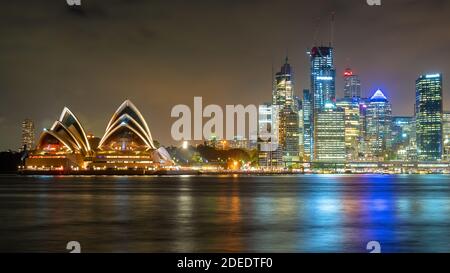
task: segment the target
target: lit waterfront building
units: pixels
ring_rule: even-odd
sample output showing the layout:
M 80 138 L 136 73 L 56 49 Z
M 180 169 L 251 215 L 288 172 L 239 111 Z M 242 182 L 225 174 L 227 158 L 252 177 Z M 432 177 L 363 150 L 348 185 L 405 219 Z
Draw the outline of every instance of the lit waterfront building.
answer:
M 303 161 L 304 153 L 304 131 L 303 133 L 304 127 L 304 120 L 303 107 L 303 103 L 300 97 L 296 96 L 294 98 L 296 103 L 295 107 L 298 111 L 298 136 L 299 144 L 298 142 L 299 148 L 299 161 Z
M 317 122 L 317 114 L 322 111 L 326 104 L 331 103 L 335 103 L 336 92 L 335 89 L 335 79 L 336 73 L 334 65 L 334 49 L 331 47 L 313 47 L 309 53 L 310 59 L 310 77 L 311 85 L 312 107 L 312 131 L 314 136 L 317 136 L 316 128 Z M 317 138 L 312 139 L 313 151 L 318 151 L 317 146 Z M 317 155 L 313 153 L 313 158 L 317 161 Z
M 450 112 L 444 112 L 443 115 L 443 132 L 444 154 L 444 158 L 446 161 L 450 161 Z
M 358 160 L 363 161 L 367 160 L 368 152 L 368 148 L 366 131 L 367 125 L 367 112 L 368 106 L 370 102 L 370 99 L 366 98 L 362 98 L 358 100 L 359 102 L 359 116 L 360 130 L 359 128 L 360 134 L 359 138 L 358 151 L 359 151 Z
M 430 74 L 428 75 L 421 75 L 416 81 L 416 122 L 417 148 L 418 160 L 423 161 L 439 161 L 442 159 L 443 149 L 443 126 L 442 81 L 442 74 Z
M 258 148 L 259 166 L 265 168 L 269 168 L 282 166 L 282 155 L 281 150 L 279 147 L 279 141 L 278 139 L 279 135 L 278 130 L 279 118 L 279 106 L 275 106 L 270 104 L 264 104 L 259 106 L 258 125 Z
M 29 119 L 25 119 L 22 123 L 22 133 L 21 150 L 32 150 L 35 144 L 35 128 L 34 123 L 33 121 Z
M 413 117 L 392 117 L 392 145 L 393 159 L 401 161 L 417 161 L 417 155 L 415 125 L 415 121 Z
M 337 100 L 336 105 L 338 108 L 342 108 L 344 110 L 345 128 L 345 135 L 346 157 L 348 161 L 354 161 L 358 159 L 359 151 L 358 149 L 360 136 L 360 109 L 359 102 L 358 98 L 354 97 L 355 98 L 348 98 Z
M 164 148 L 157 148 L 154 143 L 150 130 L 144 118 L 137 108 L 130 100 L 126 100 L 118 108 L 111 118 L 107 126 L 104 134 L 99 143 L 93 162 L 92 167 L 100 169 L 142 169 L 155 167 L 161 165 L 171 164 L 171 158 Z
M 173 165 L 173 162 L 165 149 L 155 147 L 148 125 L 141 114 L 131 101 L 126 100 L 117 110 L 112 117 L 103 136 L 100 140 L 92 136 L 88 136 L 77 117 L 66 107 L 60 117 L 50 129 L 44 129 L 37 144 L 36 148 L 26 160 L 26 170 L 41 170 L 46 171 L 51 170 L 64 171 L 93 170 L 130 170 L 153 169 Z M 96 147 L 91 146 L 92 143 L 99 143 Z
M 221 144 L 221 140 L 218 139 L 216 135 L 212 135 L 209 137 L 210 138 L 205 140 L 205 145 L 216 149 L 222 150 L 224 149 L 222 145 Z
M 315 150 L 315 161 L 320 162 L 335 163 L 344 162 L 346 158 L 345 131 L 345 114 L 343 109 L 336 107 L 336 105 L 332 103 L 327 103 L 321 111 L 317 113 L 316 118 L 315 143 L 316 141 Z
M 298 103 L 295 102 L 293 92 L 292 68 L 288 62 L 287 56 L 285 62 L 281 68 L 280 72 L 276 73 L 275 78 L 272 104 L 278 107 L 278 134 L 279 148 L 281 151 L 282 161 L 285 166 L 289 166 L 299 161 L 299 130 Z
M 349 68 L 347 68 L 344 73 L 344 97 L 347 98 L 361 98 L 361 82 L 359 76 L 353 73 L 353 71 Z
M 205 145 L 212 147 L 218 150 L 240 149 L 246 150 L 250 150 L 254 148 L 256 146 L 253 141 L 241 136 L 236 136 L 231 140 L 217 139 L 217 137 L 213 135 L 209 139 L 205 141 Z
M 391 104 L 381 90 L 377 90 L 371 98 L 367 108 L 366 119 L 366 134 L 368 159 L 375 161 L 383 161 L 388 159 L 391 148 L 391 129 L 392 115 Z
M 279 141 L 280 147 L 282 151 L 282 158 L 283 162 L 286 166 L 290 166 L 295 163 L 299 161 L 299 120 L 298 111 L 293 110 L 292 107 L 284 107 L 280 110 L 279 117 Z
M 303 92 L 302 108 L 303 110 L 303 161 L 307 162 L 311 162 L 313 158 L 312 159 L 313 153 L 313 127 L 312 107 L 313 103 L 311 94 L 310 90 L 306 89 Z
M 89 162 L 92 162 L 92 150 L 83 127 L 76 116 L 66 107 L 62 112 L 59 119 L 55 121 L 50 129 L 44 129 L 38 141 L 35 149 L 26 160 L 26 168 L 31 169 L 52 170 L 57 169 L 62 170 L 82 168 L 86 168 Z
M 237 149 L 250 150 L 254 148 L 255 148 L 255 146 L 254 142 L 242 136 L 235 136 L 230 142 L 230 148 L 233 149 Z

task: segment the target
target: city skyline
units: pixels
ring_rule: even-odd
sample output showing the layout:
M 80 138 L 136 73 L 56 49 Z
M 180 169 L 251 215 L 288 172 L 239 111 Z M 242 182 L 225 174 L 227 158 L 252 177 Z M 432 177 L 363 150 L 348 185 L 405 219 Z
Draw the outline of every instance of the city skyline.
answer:
M 303 89 L 310 88 L 308 59 L 305 52 L 314 42 L 316 36 L 318 45 L 328 45 L 330 11 L 336 11 L 336 24 L 334 37 L 337 98 L 343 97 L 345 68 L 350 67 L 361 77 L 363 97 L 368 97 L 380 87 L 391 102 L 394 116 L 413 116 L 416 78 L 421 74 L 442 73 L 444 78 L 444 111 L 450 109 L 450 99 L 446 91 L 449 69 L 447 50 L 450 39 L 444 35 L 449 19 L 444 15 L 449 6 L 448 1 L 404 1 L 397 3 L 385 3 L 378 8 L 368 6 L 362 1 L 347 1 L 343 3 L 326 3 L 322 0 L 314 7 L 287 1 L 293 7 L 282 16 L 277 13 L 278 6 L 272 13 L 266 12 L 274 7 L 270 1 L 263 1 L 252 10 L 252 2 L 229 4 L 221 1 L 211 4 L 195 0 L 191 6 L 178 2 L 170 12 L 163 3 L 148 4 L 139 2 L 125 8 L 117 2 L 106 5 L 94 0 L 80 9 L 70 9 L 62 3 L 30 3 L 26 9 L 5 3 L 2 12 L 0 32 L 3 36 L 13 31 L 14 35 L 1 42 L 0 87 L 2 98 L 0 105 L 0 132 L 2 136 L 0 150 L 20 148 L 20 122 L 27 117 L 34 120 L 37 134 L 54 119 L 61 106 L 67 105 L 87 121 L 86 130 L 101 136 L 113 102 L 127 98 L 138 101 L 140 108 L 155 132 L 155 138 L 166 145 L 174 144 L 170 137 L 170 108 L 176 104 L 190 102 L 195 95 L 202 95 L 207 103 L 248 104 L 260 104 L 270 100 L 272 66 L 280 67 L 287 48 L 295 80 L 295 95 L 302 97 Z M 198 12 L 205 12 L 211 16 L 204 19 L 218 28 L 217 32 L 208 27 L 202 28 Z M 428 20 L 413 21 L 414 15 L 425 10 L 434 11 L 434 16 Z M 192 20 L 184 30 L 194 31 L 192 38 L 174 27 Z M 143 16 L 151 9 L 156 18 L 149 21 Z M 229 20 L 236 19 L 235 25 L 227 26 L 218 19 Z M 429 42 L 424 45 L 413 46 L 418 37 Z M 184 8 L 191 11 L 185 18 L 180 15 Z M 317 36 L 314 31 L 319 16 L 321 17 Z M 289 21 L 289 28 L 280 30 L 279 26 Z M 236 41 L 246 42 L 252 50 L 242 48 L 242 44 Z M 119 36 L 115 38 L 116 33 L 108 30 L 112 25 Z M 172 41 L 180 41 L 181 45 L 174 47 Z M 170 92 L 174 96 L 158 96 Z M 272 18 L 266 23 L 263 19 L 267 17 Z M 353 19 L 358 20 L 358 24 L 352 24 Z M 201 11 L 193 10 L 201 6 Z
M 306 268 L 298 253 L 365 253 L 370 256 L 394 253 L 449 253 L 450 239 L 450 5 L 450 0 L 79 0 L 0 1 L 0 223 L 0 253 L 146 253 L 146 266 L 191 271 L 279 271 L 285 264 L 296 270 Z

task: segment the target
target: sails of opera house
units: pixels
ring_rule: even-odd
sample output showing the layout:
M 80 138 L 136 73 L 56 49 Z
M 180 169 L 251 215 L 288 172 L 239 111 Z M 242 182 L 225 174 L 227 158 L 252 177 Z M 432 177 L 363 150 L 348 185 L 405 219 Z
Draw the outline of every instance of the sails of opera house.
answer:
M 87 134 L 78 118 L 66 107 L 59 118 L 50 129 L 45 129 L 41 135 L 35 149 L 26 160 L 26 168 L 33 170 L 103 170 L 120 169 L 124 170 L 133 169 L 157 169 L 172 166 L 173 162 L 169 154 L 163 147 L 157 148 L 154 143 L 150 130 L 142 114 L 130 100 L 125 100 L 114 113 L 109 122 L 102 138 L 97 138 Z

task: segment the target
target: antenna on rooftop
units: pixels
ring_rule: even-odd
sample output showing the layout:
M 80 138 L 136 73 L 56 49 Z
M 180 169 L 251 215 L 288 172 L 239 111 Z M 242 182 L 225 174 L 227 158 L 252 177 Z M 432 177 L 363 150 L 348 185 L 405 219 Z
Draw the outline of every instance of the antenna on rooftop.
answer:
M 335 20 L 335 16 L 336 12 L 333 11 L 331 14 L 331 22 L 330 39 L 330 47 L 332 47 L 334 43 L 334 30 Z

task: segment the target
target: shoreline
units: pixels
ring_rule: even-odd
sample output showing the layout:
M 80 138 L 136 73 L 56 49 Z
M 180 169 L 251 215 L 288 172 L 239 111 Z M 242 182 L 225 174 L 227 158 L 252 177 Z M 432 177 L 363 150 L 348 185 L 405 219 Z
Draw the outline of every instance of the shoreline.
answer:
M 449 175 L 449 173 L 436 172 L 428 173 L 415 172 L 407 173 L 377 172 L 359 172 L 331 173 L 309 172 L 287 171 L 265 171 L 257 172 L 235 171 L 206 171 L 208 172 L 197 170 L 157 170 L 153 171 L 145 170 L 115 170 L 107 171 L 109 170 L 94 171 L 90 170 L 86 171 L 60 171 L 56 170 L 52 171 L 25 171 L 21 170 L 16 172 L 0 173 L 0 175 L 9 175 L 32 176 L 38 175 L 55 176 L 182 176 L 186 175 L 197 176 L 206 176 L 211 175 L 215 176 L 226 175 L 238 175 L 261 176 L 294 175 L 349 175 L 347 176 L 356 175 L 354 176 L 361 175 Z

